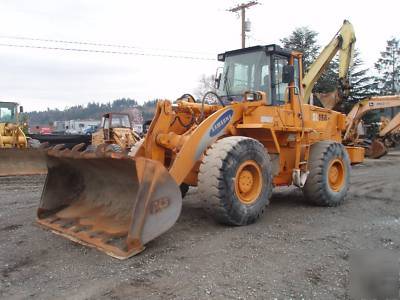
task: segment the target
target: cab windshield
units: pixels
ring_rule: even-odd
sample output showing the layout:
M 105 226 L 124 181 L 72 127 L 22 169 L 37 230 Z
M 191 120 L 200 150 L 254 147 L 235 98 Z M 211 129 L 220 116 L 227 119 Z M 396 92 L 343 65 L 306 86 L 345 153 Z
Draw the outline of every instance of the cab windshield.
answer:
M 111 124 L 111 128 L 129 128 L 131 127 L 130 124 L 129 116 L 127 115 L 112 114 Z
M 270 67 L 270 58 L 262 51 L 254 51 L 256 52 L 242 53 L 238 55 L 227 56 L 225 59 L 224 71 L 221 77 L 221 81 L 219 89 L 219 94 L 222 96 L 242 96 L 245 91 L 255 91 L 260 90 L 265 91 L 269 85 Z
M 17 105 L 14 103 L 0 103 L 0 123 L 16 123 L 17 109 Z
M 272 104 L 277 105 L 282 104 L 287 100 L 285 95 L 288 84 L 282 82 L 282 75 L 284 66 L 288 64 L 288 57 L 284 57 L 276 54 L 267 54 L 263 51 L 256 51 L 252 52 L 225 56 L 225 61 L 223 74 L 222 74 L 218 93 L 223 98 L 233 100 L 238 100 L 242 98 L 245 91 L 262 91 L 267 94 L 268 104 Z

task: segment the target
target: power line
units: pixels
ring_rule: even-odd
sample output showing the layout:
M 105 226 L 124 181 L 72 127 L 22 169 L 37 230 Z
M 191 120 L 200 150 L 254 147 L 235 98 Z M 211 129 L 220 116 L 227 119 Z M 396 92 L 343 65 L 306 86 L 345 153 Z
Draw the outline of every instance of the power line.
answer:
M 93 49 L 71 48 L 60 47 L 38 46 L 34 45 L 20 44 L 0 43 L 0 46 L 5 47 L 27 48 L 38 49 L 52 50 L 69 51 L 92 53 L 116 54 L 125 55 L 148 56 L 155 57 L 159 57 L 172 58 L 181 59 L 202 60 L 213 61 L 216 59 L 204 57 L 177 55 L 160 54 L 150 53 L 138 52 L 122 51 L 100 50 Z
M 210 54 L 214 54 L 215 53 L 187 50 L 168 49 L 158 48 L 148 48 L 129 45 L 117 44 L 94 42 L 82 41 L 70 40 L 50 39 L 46 38 L 26 37 L 22 36 L 0 35 L 0 39 L 7 39 L 22 40 L 35 41 L 55 43 L 86 45 L 90 46 L 111 47 L 115 48 L 134 49 L 150 50 L 157 51 L 165 51 L 185 53 Z
M 241 13 L 241 34 L 242 48 L 245 48 L 246 30 L 246 26 L 245 15 L 246 9 L 247 9 L 252 6 L 259 4 L 259 2 L 257 1 L 249 1 L 251 2 L 241 4 L 233 8 L 227 10 L 230 12 L 236 12 L 240 11 Z

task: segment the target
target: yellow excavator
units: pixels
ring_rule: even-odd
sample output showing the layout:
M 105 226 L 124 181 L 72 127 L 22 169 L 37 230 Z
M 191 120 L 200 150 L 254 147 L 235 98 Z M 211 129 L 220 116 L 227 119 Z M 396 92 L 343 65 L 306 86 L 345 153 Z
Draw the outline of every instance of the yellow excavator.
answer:
M 350 95 L 350 85 L 348 79 L 348 72 L 351 65 L 354 52 L 354 45 L 356 40 L 354 31 L 351 24 L 345 22 L 339 32 L 323 50 L 316 60 L 312 64 L 302 80 L 302 84 L 304 89 L 304 101 L 312 103 L 312 90 L 316 82 L 332 60 L 335 55 L 339 53 L 339 74 L 338 88 L 336 91 L 324 93 L 316 93 L 314 94 L 319 100 L 324 108 L 333 109 Z M 390 107 L 396 107 L 400 106 L 400 96 L 378 96 L 365 99 L 356 104 L 349 113 L 346 118 L 346 129 L 343 139 L 346 145 L 352 145 L 366 148 L 366 156 L 373 158 L 379 158 L 387 153 L 389 144 L 391 140 L 390 133 L 395 131 L 400 125 L 400 114 L 393 119 L 389 125 L 379 133 L 379 138 L 375 139 L 371 144 L 366 144 L 365 141 L 358 138 L 357 129 L 361 119 L 368 111 Z
M 143 251 L 147 243 L 172 227 L 180 215 L 184 193 L 187 186 L 198 186 L 198 196 L 203 199 L 206 210 L 220 223 L 237 226 L 251 224 L 261 217 L 265 211 L 274 186 L 285 186 L 294 185 L 301 188 L 306 199 L 315 205 L 336 207 L 344 201 L 349 186 L 350 164 L 363 161 L 364 149 L 359 147 L 345 147 L 342 143 L 342 133 L 346 128 L 346 116 L 338 112 L 308 104 L 306 93 L 318 76 L 317 70 L 312 70 L 314 75 L 308 86 L 303 84 L 302 53 L 282 48 L 274 44 L 228 51 L 218 55 L 218 60 L 224 63 L 224 70 L 217 78 L 217 93 L 209 91 L 200 102 L 195 102 L 193 97 L 184 97 L 173 103 L 167 100 L 158 101 L 155 114 L 145 138 L 128 154 L 108 150 L 106 145 L 97 147 L 95 152 L 81 151 L 85 145 L 77 145 L 71 150 L 56 146 L 47 152 L 48 173 L 37 214 L 37 221 L 41 226 L 73 241 L 96 248 L 116 258 L 125 259 Z M 345 30 L 353 27 L 346 21 L 337 36 L 343 46 L 349 44 Z
M 343 26 L 323 50 L 317 58 L 312 64 L 302 80 L 302 84 L 304 91 L 304 96 L 303 100 L 308 104 L 312 95 L 312 89 L 317 81 L 326 70 L 330 63 L 337 53 L 339 53 L 339 71 L 338 88 L 335 92 L 327 93 L 318 97 L 322 103 L 323 107 L 331 109 L 337 104 L 349 95 L 350 87 L 348 76 L 349 67 L 351 66 L 354 54 L 354 50 L 356 39 L 354 30 L 352 25 L 349 21 L 344 21 Z
M 384 144 L 387 148 L 395 147 L 396 145 L 400 144 L 400 112 L 399 112 L 391 119 L 390 119 L 386 122 L 382 122 L 378 136 L 378 137 Z
M 357 103 L 348 114 L 346 118 L 346 130 L 344 134 L 343 141 L 346 145 L 362 146 L 366 148 L 366 156 L 373 158 L 379 158 L 387 154 L 389 145 L 385 145 L 385 137 L 389 138 L 389 134 L 394 131 L 400 126 L 400 114 L 397 116 L 379 132 L 379 137 L 373 140 L 371 144 L 366 144 L 364 140 L 359 138 L 358 128 L 363 116 L 370 111 L 393 107 L 400 107 L 400 95 L 395 95 L 391 96 L 376 96 L 367 98 Z
M 39 141 L 26 137 L 23 128 L 23 124 L 20 124 L 19 113 L 23 112 L 23 108 L 14 102 L 0 102 L 0 176 L 25 175 L 40 174 L 44 174 L 48 171 L 45 162 L 45 153 L 39 149 L 41 146 Z

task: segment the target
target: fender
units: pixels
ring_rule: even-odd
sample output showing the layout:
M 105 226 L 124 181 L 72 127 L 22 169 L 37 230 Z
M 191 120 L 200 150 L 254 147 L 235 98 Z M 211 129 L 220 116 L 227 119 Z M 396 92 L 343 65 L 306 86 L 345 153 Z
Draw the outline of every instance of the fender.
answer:
M 228 133 L 229 124 L 233 124 L 242 118 L 243 106 L 240 102 L 226 107 L 223 109 L 217 111 L 203 121 L 193 132 L 178 154 L 170 170 L 170 174 L 176 180 L 177 184 L 181 184 L 194 165 L 201 157 L 207 148 L 211 145 L 220 137 Z

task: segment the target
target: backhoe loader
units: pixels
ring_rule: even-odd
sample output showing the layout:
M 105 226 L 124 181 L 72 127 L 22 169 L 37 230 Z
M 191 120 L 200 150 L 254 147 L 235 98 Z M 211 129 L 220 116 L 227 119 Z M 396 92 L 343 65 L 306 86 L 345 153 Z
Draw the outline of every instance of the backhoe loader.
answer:
M 366 149 L 365 155 L 372 158 L 379 158 L 387 154 L 388 148 L 384 141 L 385 137 L 389 138 L 389 134 L 399 126 L 400 115 L 395 117 L 379 134 L 378 138 L 374 139 L 371 144 L 366 144 L 364 140 L 360 139 L 357 130 L 359 124 L 362 118 L 367 112 L 391 107 L 400 107 L 400 95 L 395 95 L 391 96 L 376 96 L 367 98 L 354 105 L 352 109 L 348 114 L 346 118 L 346 128 L 343 139 L 344 145 L 361 146 Z
M 10 102 L 0 102 L 0 176 L 24 175 L 39 174 L 45 174 L 47 170 L 45 162 L 45 153 L 36 148 L 40 148 L 40 142 L 33 139 L 27 138 L 23 130 L 23 124 L 20 124 L 19 119 L 19 112 L 23 111 L 22 106 L 20 106 L 20 111 L 18 111 L 18 103 Z
M 205 201 L 205 207 L 220 223 L 237 226 L 251 224 L 261 217 L 266 210 L 274 186 L 296 185 L 302 189 L 305 197 L 313 204 L 324 206 L 337 206 L 343 202 L 349 186 L 350 163 L 363 161 L 364 148 L 346 147 L 341 143 L 346 117 L 341 113 L 305 103 L 302 81 L 302 53 L 282 48 L 274 44 L 229 51 L 218 55 L 218 60 L 224 62 L 224 70 L 217 80 L 218 92 L 207 92 L 201 102 L 195 102 L 193 97 L 184 97 L 173 103 L 167 100 L 158 101 L 155 114 L 145 137 L 128 155 L 107 150 L 106 145 L 97 147 L 96 152 L 81 151 L 84 145 L 77 145 L 71 150 L 57 146 L 47 152 L 48 173 L 37 214 L 37 222 L 42 226 L 66 238 L 98 249 L 116 258 L 124 259 L 142 252 L 146 244 L 173 226 L 180 214 L 182 205 L 181 186 L 198 186 L 198 196 Z M 348 42 L 341 33 L 353 27 L 346 20 L 336 38 L 341 39 L 343 44 Z
M 103 115 L 101 123 L 101 127 L 99 130 L 92 134 L 92 148 L 96 148 L 98 146 L 102 144 L 108 144 L 110 149 L 117 152 L 128 152 L 136 142 L 140 140 L 139 135 L 134 131 L 132 121 L 128 113 L 118 113 L 115 112 L 111 113 L 107 113 Z

